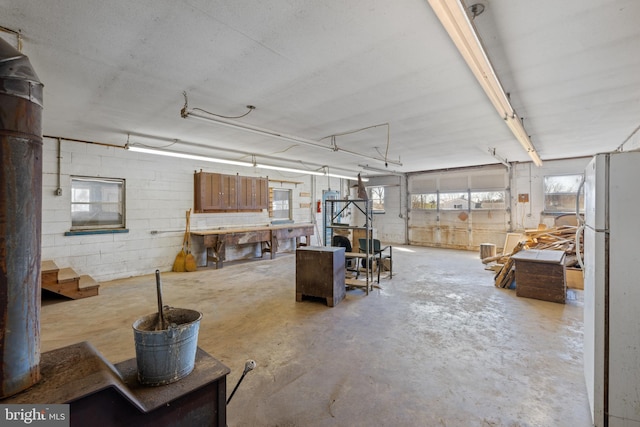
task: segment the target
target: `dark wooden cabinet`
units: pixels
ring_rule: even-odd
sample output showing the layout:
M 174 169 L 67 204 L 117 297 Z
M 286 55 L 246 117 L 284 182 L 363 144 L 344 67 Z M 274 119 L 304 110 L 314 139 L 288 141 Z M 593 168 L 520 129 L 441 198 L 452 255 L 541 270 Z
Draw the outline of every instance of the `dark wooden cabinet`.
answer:
M 238 179 L 239 190 L 238 197 L 238 210 L 259 210 L 268 208 L 268 181 L 266 178 L 256 177 L 249 177 L 239 176 Z
M 339 247 L 301 247 L 296 250 L 296 301 L 301 302 L 305 296 L 323 298 L 328 306 L 332 307 L 338 304 L 346 296 L 345 279 L 345 248 Z
M 268 179 L 259 177 L 242 177 L 244 176 L 203 172 L 195 172 L 194 179 L 194 212 L 198 213 L 209 212 L 240 211 L 254 211 L 268 208 Z
M 194 195 L 195 204 L 194 209 L 195 212 L 201 212 L 215 210 L 228 210 L 237 208 L 237 176 L 213 173 L 197 172 L 194 179 L 195 186 Z

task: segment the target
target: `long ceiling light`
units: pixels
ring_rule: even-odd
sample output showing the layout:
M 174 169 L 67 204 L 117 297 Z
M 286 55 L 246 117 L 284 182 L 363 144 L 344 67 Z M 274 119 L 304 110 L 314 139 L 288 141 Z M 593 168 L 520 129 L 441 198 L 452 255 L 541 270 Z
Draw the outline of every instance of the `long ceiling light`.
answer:
M 326 174 L 323 172 L 315 171 L 298 169 L 285 167 L 275 166 L 260 164 L 256 163 L 254 166 L 257 168 L 282 171 L 296 173 L 302 173 L 319 176 L 323 176 Z
M 448 33 L 493 105 L 517 139 L 537 166 L 541 166 L 542 162 L 524 127 L 520 118 L 516 113 L 509 100 L 499 80 L 476 32 L 474 27 L 467 14 L 461 0 L 428 0 L 438 18 Z
M 209 162 L 226 164 L 247 167 L 253 167 L 257 168 L 282 171 L 320 176 L 325 176 L 353 180 L 357 180 L 357 177 L 353 177 L 331 173 L 309 170 L 291 168 L 261 164 L 230 160 L 190 154 L 173 151 L 152 149 L 140 147 L 133 145 L 127 145 L 124 147 L 130 151 L 163 156 L 188 159 Z M 363 177 L 362 181 L 367 181 L 369 180 Z
M 205 156 L 195 155 L 165 150 L 159 150 L 127 145 L 125 148 L 130 151 L 171 157 L 188 159 L 209 162 L 225 164 L 248 167 L 253 167 L 253 163 L 222 159 Z
M 379 157 L 363 154 L 340 148 L 335 145 L 331 146 L 321 144 L 316 141 L 267 129 L 224 118 L 217 116 L 205 115 L 193 109 L 189 110 L 185 104 L 181 111 L 181 117 L 186 118 L 193 118 L 229 127 L 240 130 L 271 137 L 312 147 L 332 151 L 340 151 L 354 156 L 402 166 L 400 162 Z

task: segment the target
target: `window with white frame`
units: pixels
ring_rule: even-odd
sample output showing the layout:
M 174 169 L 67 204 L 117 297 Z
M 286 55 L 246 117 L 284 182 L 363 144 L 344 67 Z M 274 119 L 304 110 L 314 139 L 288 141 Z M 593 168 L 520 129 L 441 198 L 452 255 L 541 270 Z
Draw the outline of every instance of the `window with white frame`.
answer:
M 117 229 L 125 227 L 125 179 L 81 177 L 71 177 L 71 210 L 72 230 Z
M 582 174 L 574 174 L 572 175 L 556 175 L 544 177 L 544 212 L 548 214 L 554 214 L 575 213 L 576 209 L 576 200 L 582 179 Z M 582 213 L 584 210 L 584 200 L 580 197 L 580 204 L 579 208 Z
M 282 189 L 272 188 L 270 193 L 271 195 L 271 217 L 279 219 L 292 219 L 292 191 L 289 189 Z

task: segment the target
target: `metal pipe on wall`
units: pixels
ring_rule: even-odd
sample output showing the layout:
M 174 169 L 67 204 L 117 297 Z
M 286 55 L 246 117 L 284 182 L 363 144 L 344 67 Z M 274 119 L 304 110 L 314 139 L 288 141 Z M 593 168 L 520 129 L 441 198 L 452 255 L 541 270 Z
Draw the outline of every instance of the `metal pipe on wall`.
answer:
M 8 397 L 32 386 L 40 380 L 40 311 L 42 187 L 42 99 L 43 87 L 27 58 L 0 37 L 0 163 L 0 291 L 0 398 Z

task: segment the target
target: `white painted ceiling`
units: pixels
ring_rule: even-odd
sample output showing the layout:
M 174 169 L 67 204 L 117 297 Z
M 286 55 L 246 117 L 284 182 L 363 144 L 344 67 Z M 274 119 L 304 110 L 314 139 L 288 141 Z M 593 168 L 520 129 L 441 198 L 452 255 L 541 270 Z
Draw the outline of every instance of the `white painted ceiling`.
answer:
M 330 135 L 388 122 L 390 141 L 387 149 L 387 127 L 378 127 L 334 139 L 339 148 L 402 162 L 402 167 L 391 163 L 387 169 L 406 172 L 497 163 L 488 152 L 489 146 L 509 161 L 526 161 L 530 159 L 493 108 L 426 0 L 112 0 L 54 1 L 28 0 L 0 0 L 0 26 L 22 32 L 24 49 L 44 85 L 43 134 L 125 146 L 129 133 L 131 143 L 160 147 L 177 140 L 172 149 L 248 161 L 256 161 L 311 170 L 326 164 L 337 171 L 358 171 L 363 163 L 384 169 L 383 162 L 287 142 L 179 116 L 187 92 L 189 104 L 228 117 L 243 114 L 250 103 L 258 108 L 238 121 L 330 145 Z M 616 150 L 640 125 L 640 0 L 480 0 L 487 8 L 474 21 L 498 74 L 542 160 L 591 155 L 597 152 Z

